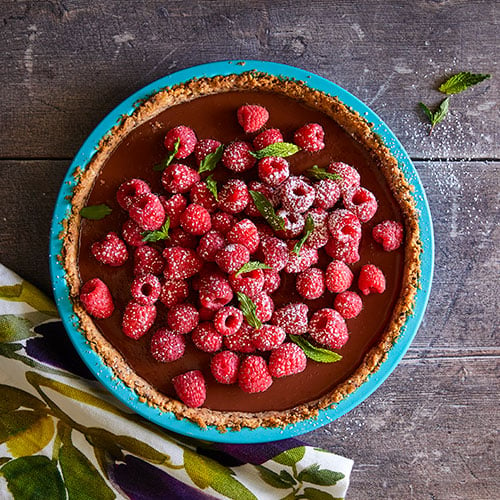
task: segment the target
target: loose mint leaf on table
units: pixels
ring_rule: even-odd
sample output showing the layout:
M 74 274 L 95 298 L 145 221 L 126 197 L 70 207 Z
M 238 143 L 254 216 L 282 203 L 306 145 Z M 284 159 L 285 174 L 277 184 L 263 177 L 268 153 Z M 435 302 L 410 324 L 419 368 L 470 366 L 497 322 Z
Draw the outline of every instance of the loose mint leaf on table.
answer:
M 491 74 L 476 74 L 468 72 L 461 72 L 452 76 L 439 86 L 439 91 L 440 91 L 446 94 L 456 94 L 462 92 L 467 89 L 491 77 Z
M 207 187 L 214 197 L 217 202 L 218 200 L 218 195 L 217 182 L 215 179 L 214 180 L 212 175 L 210 175 L 203 181 L 206 183 Z
M 302 247 L 305 243 L 313 231 L 314 229 L 314 221 L 311 215 L 309 214 L 306 219 L 304 229 L 304 236 L 294 245 L 293 252 L 298 256 L 300 253 Z
M 266 220 L 271 227 L 276 231 L 282 230 L 285 228 L 284 221 L 281 217 L 277 215 L 272 205 L 266 197 L 261 193 L 257 191 L 249 190 L 249 194 L 250 194 L 257 208 L 261 214 Z
M 250 151 L 251 155 L 258 159 L 261 159 L 267 157 L 287 157 L 297 153 L 300 149 L 298 146 L 292 143 L 282 142 L 278 142 L 269 145 L 262 149 L 254 152 Z
M 245 317 L 248 324 L 254 328 L 259 329 L 262 325 L 262 323 L 256 315 L 256 306 L 250 297 L 241 292 L 237 292 L 237 296 L 240 304 L 240 309 Z
M 108 205 L 104 204 L 98 205 L 93 205 L 85 207 L 80 210 L 80 216 L 90 220 L 101 220 L 112 212 L 112 209 Z
M 214 152 L 207 154 L 205 158 L 201 162 L 198 171 L 200 174 L 207 171 L 212 171 L 216 168 L 217 164 L 221 159 L 223 154 L 224 147 L 221 144 Z
M 142 241 L 147 242 L 154 242 L 167 239 L 169 238 L 170 217 L 167 217 L 165 222 L 162 227 L 158 230 L 141 232 Z
M 327 169 L 321 168 L 316 165 L 313 166 L 305 171 L 305 175 L 310 178 L 314 180 L 332 179 L 333 180 L 340 180 L 343 178 L 339 174 L 327 172 Z
M 325 363 L 329 363 L 336 362 L 342 359 L 342 356 L 335 352 L 322 348 L 317 347 L 313 345 L 307 340 L 301 336 L 295 335 L 289 335 L 291 341 L 293 342 L 303 349 L 304 352 L 307 357 L 315 361 Z
M 164 160 L 159 164 L 154 166 L 153 169 L 155 171 L 162 171 L 166 168 L 168 167 L 175 157 L 179 150 L 180 144 L 180 138 L 178 138 L 174 145 L 174 149 L 168 153 L 168 154 Z
M 235 273 L 235 277 L 239 276 L 240 274 L 252 271 L 258 269 L 271 269 L 271 266 L 269 266 L 263 263 L 256 261 L 251 261 L 246 263 Z
M 449 106 L 449 97 L 443 100 L 438 107 L 435 112 L 432 112 L 424 103 L 420 102 L 419 105 L 426 115 L 429 120 L 431 124 L 431 128 L 429 134 L 431 134 L 435 126 L 443 120 L 448 112 Z

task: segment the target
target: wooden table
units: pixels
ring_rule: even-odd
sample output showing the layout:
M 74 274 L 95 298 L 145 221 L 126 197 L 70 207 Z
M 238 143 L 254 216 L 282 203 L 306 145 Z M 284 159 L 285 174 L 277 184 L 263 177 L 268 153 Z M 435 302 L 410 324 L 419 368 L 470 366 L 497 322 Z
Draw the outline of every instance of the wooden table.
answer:
M 499 349 L 498 344 L 498 298 L 499 253 L 498 180 L 500 174 L 499 107 L 499 3 L 494 1 L 440 1 L 386 2 L 358 1 L 330 3 L 325 1 L 200 1 L 90 2 L 70 0 L 28 2 L 1 0 L 0 80 L 0 261 L 50 294 L 47 255 L 49 225 L 57 191 L 74 154 L 97 123 L 129 94 L 159 77 L 186 67 L 214 60 L 250 58 L 295 64 L 336 82 L 362 99 L 390 125 L 413 159 L 429 196 L 436 237 L 436 269 L 431 299 L 422 327 L 402 363 L 375 394 L 343 418 L 306 436 L 305 440 L 355 459 L 349 498 L 491 499 L 500 497 L 498 450 Z M 435 105 L 444 97 L 434 89 L 445 76 L 464 70 L 493 74 L 493 78 L 451 99 L 450 114 L 431 136 L 417 102 Z

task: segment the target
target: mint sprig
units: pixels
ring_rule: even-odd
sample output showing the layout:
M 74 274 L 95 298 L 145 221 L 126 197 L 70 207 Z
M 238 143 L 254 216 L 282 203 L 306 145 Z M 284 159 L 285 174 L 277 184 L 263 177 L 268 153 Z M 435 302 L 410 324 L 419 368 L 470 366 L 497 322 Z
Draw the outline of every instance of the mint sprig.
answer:
M 468 72 L 460 72 L 448 78 L 445 82 L 441 84 L 438 90 L 448 95 L 452 94 L 456 94 L 462 92 L 467 89 L 491 77 L 491 74 L 476 74 Z
M 266 197 L 261 193 L 257 191 L 249 190 L 249 194 L 250 194 L 255 204 L 255 206 L 271 227 L 274 231 L 285 230 L 285 224 L 283 218 L 277 215 L 272 205 Z
M 429 135 L 431 134 L 435 126 L 443 120 L 448 112 L 449 106 L 449 97 L 443 100 L 438 107 L 435 112 L 432 112 L 424 103 L 420 102 L 419 105 L 426 115 L 429 120 L 431 124 L 431 129 L 430 127 Z
M 304 172 L 306 176 L 314 180 L 332 179 L 333 180 L 340 180 L 343 178 L 339 174 L 333 173 L 328 172 L 325 168 L 321 168 L 315 165 Z
M 214 197 L 217 202 L 218 200 L 218 195 L 217 182 L 213 177 L 213 175 L 210 175 L 204 179 L 204 181 L 207 187 L 211 193 Z
M 180 138 L 178 138 L 175 143 L 174 145 L 174 149 L 168 153 L 168 154 L 164 160 L 159 164 L 154 166 L 153 169 L 155 171 L 162 171 L 166 169 L 168 167 L 175 157 L 179 150 L 180 144 Z
M 256 314 L 256 304 L 252 300 L 252 299 L 245 294 L 241 292 L 237 292 L 237 296 L 240 304 L 240 309 L 245 317 L 246 320 L 249 325 L 258 330 L 262 325 L 262 323 Z
M 298 257 L 299 255 L 302 247 L 305 243 L 311 234 L 314 230 L 314 221 L 311 215 L 309 214 L 306 219 L 304 227 L 304 234 L 302 238 L 295 244 L 293 248 L 293 251 Z
M 317 347 L 312 344 L 302 336 L 294 335 L 289 335 L 291 341 L 301 347 L 307 357 L 315 361 L 323 363 L 331 363 L 339 361 L 342 359 L 342 356 L 335 352 L 322 348 Z
M 170 218 L 167 217 L 162 227 L 158 230 L 141 232 L 142 241 L 147 242 L 156 242 L 162 240 L 168 239 L 169 237 Z
M 251 261 L 246 263 L 235 273 L 235 277 L 238 277 L 240 274 L 248 272 L 259 269 L 272 269 L 271 267 L 266 264 L 256 261 Z
M 282 142 L 278 142 L 269 145 L 262 149 L 254 152 L 250 150 L 250 154 L 257 159 L 261 159 L 267 157 L 287 157 L 297 153 L 300 149 L 298 146 L 292 143 Z
M 220 145 L 215 151 L 208 154 L 203 159 L 200 163 L 200 165 L 198 169 L 198 173 L 202 173 L 208 171 L 212 171 L 216 168 L 217 164 L 221 159 L 223 154 L 224 149 L 224 145 Z
M 84 207 L 80 211 L 80 216 L 87 219 L 92 220 L 101 220 L 112 212 L 112 209 L 108 205 L 104 204 L 97 205 L 92 205 Z

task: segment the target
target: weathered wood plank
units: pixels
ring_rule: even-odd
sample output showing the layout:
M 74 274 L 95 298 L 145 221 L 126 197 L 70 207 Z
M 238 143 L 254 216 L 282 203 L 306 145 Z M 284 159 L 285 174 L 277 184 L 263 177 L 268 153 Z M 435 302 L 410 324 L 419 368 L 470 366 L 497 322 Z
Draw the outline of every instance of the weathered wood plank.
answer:
M 499 158 L 498 111 L 499 80 L 497 76 L 462 95 L 452 97 L 451 114 L 430 138 L 417 104 L 421 100 L 434 106 L 443 96 L 433 89 L 444 76 L 462 70 L 496 73 L 499 58 L 498 27 L 499 2 L 477 0 L 428 1 L 382 3 L 377 1 L 331 3 L 324 0 L 309 2 L 306 14 L 302 2 L 244 1 L 123 2 L 116 0 L 96 3 L 72 0 L 35 2 L 1 0 L 0 6 L 3 28 L 0 32 L 0 55 L 4 69 L 0 92 L 0 156 L 5 157 L 71 157 L 101 118 L 135 90 L 164 75 L 189 66 L 214 60 L 250 58 L 284 62 L 308 69 L 338 83 L 361 98 L 385 119 L 415 158 Z

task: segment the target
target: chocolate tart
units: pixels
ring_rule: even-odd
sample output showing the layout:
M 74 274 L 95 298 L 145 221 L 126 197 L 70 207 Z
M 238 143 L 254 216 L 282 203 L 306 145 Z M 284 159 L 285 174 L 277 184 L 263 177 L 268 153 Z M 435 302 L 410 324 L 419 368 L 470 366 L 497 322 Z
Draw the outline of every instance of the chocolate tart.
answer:
M 101 141 L 98 149 L 84 170 L 76 169 L 76 184 L 71 201 L 72 210 L 63 233 L 62 259 L 74 312 L 79 317 L 81 330 L 92 347 L 121 380 L 138 394 L 139 398 L 165 412 L 173 412 L 177 418 L 187 418 L 201 426 L 214 425 L 218 430 L 282 426 L 316 416 L 319 410 L 336 404 L 366 381 L 385 359 L 412 310 L 419 280 L 421 244 L 419 235 L 418 216 L 410 185 L 398 166 L 398 162 L 364 118 L 334 97 L 309 87 L 302 82 L 250 71 L 239 74 L 196 79 L 162 90 L 140 103 L 132 114 L 125 116 Z M 130 298 L 128 285 L 132 278 L 132 266 L 130 262 L 119 268 L 110 268 L 99 264 L 91 257 L 90 244 L 110 230 L 120 227 L 127 217 L 117 204 L 115 194 L 118 187 L 124 180 L 135 177 L 147 180 L 154 192 L 161 191 L 160 175 L 151 168 L 165 157 L 163 137 L 170 128 L 182 124 L 193 128 L 199 138 L 214 137 L 226 144 L 235 140 L 248 140 L 236 119 L 236 109 L 244 103 L 260 104 L 268 109 L 270 116 L 266 128 L 280 128 L 286 140 L 303 124 L 313 122 L 321 124 L 325 131 L 325 150 L 312 154 L 301 151 L 289 159 L 292 172 L 296 174 L 315 164 L 325 168 L 331 161 L 341 161 L 355 166 L 361 176 L 362 185 L 375 193 L 379 207 L 375 217 L 364 225 L 360 261 L 352 266 L 355 275 L 363 264 L 372 263 L 382 268 L 386 276 L 387 288 L 383 294 L 368 296 L 360 316 L 347 322 L 351 338 L 340 352 L 344 358 L 339 362 L 326 365 L 308 360 L 307 368 L 300 374 L 275 380 L 268 392 L 245 394 L 237 387 L 217 384 L 211 379 L 208 364 L 211 356 L 188 346 L 184 357 L 172 363 L 159 363 L 152 358 L 149 351 L 151 331 L 139 340 L 128 339 L 121 331 L 121 312 Z M 95 320 L 87 314 L 78 299 L 81 284 L 98 275 L 110 288 L 117 308 L 109 319 Z M 191 409 L 176 399 L 171 382 L 173 376 L 191 369 L 201 369 L 207 381 L 207 398 L 202 408 Z M 384 219 L 400 220 L 404 226 L 404 246 L 393 252 L 385 252 L 370 237 L 373 226 Z M 100 221 L 89 221 L 79 217 L 83 206 L 105 203 L 114 209 L 112 214 Z M 282 284 L 273 298 L 277 306 L 299 299 L 293 286 L 282 278 Z M 318 299 L 312 310 L 331 305 L 331 295 Z M 156 327 L 162 322 L 159 314 Z

